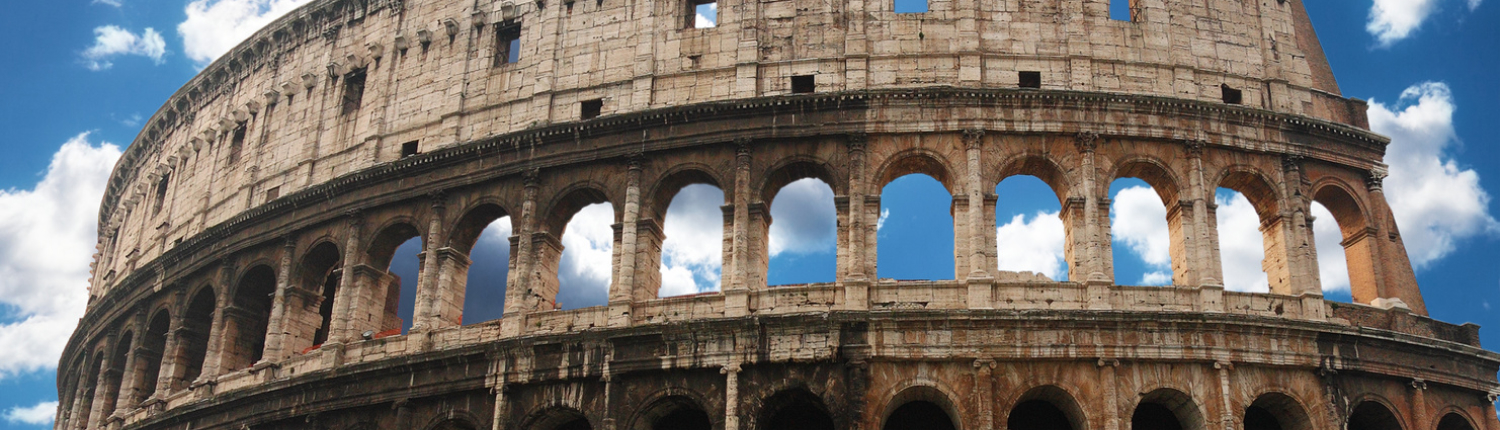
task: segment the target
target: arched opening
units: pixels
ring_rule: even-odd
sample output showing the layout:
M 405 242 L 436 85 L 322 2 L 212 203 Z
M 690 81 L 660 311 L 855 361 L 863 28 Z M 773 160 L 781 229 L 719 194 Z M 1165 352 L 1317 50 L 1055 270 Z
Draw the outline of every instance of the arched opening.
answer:
M 1474 426 L 1470 422 L 1470 421 L 1461 415 L 1455 412 L 1451 412 L 1443 416 L 1438 425 L 1437 430 L 1474 430 Z
M 138 388 L 134 403 L 138 403 L 154 395 L 158 385 L 158 381 L 164 360 L 167 335 L 170 329 L 170 314 L 168 310 L 163 309 L 156 312 L 150 320 L 147 329 L 142 337 L 142 348 L 137 359 L 142 362 L 142 370 L 141 375 L 136 384 Z
M 1345 429 L 1349 430 L 1402 430 L 1402 425 L 1392 411 L 1379 402 L 1366 400 L 1358 404 L 1349 416 Z
M 1313 426 L 1311 418 L 1301 404 L 1289 396 L 1279 393 L 1267 393 L 1260 396 L 1246 409 L 1243 421 L 1245 430 L 1312 430 Z
M 762 430 L 833 430 L 835 425 L 830 414 L 821 398 L 805 389 L 798 388 L 780 391 L 767 398 L 763 404 L 757 427 Z
M 260 265 L 251 268 L 242 275 L 234 293 L 230 311 L 225 314 L 225 337 L 230 340 L 223 352 L 222 359 L 223 368 L 226 372 L 249 367 L 262 359 L 264 351 L 276 282 L 275 272 L 268 266 Z
M 574 309 L 603 305 L 607 303 L 614 273 L 615 251 L 618 238 L 616 225 L 618 221 L 616 211 L 603 192 L 589 187 L 568 192 L 550 211 L 545 233 L 545 241 L 533 243 L 538 260 L 540 278 L 531 283 L 529 298 L 537 310 Z
M 349 334 L 357 338 L 368 332 L 375 338 L 405 333 L 409 330 L 414 322 L 417 288 L 423 269 L 424 242 L 420 232 L 415 226 L 404 222 L 387 226 L 377 234 L 368 249 L 367 260 L 369 265 L 375 271 L 354 273 L 363 278 L 355 280 L 354 285 L 370 293 L 353 299 L 358 303 L 351 303 Z
M 1299 245 L 1284 243 L 1281 224 L 1278 193 L 1265 177 L 1249 171 L 1235 171 L 1224 176 L 1216 190 L 1214 216 L 1218 233 L 1223 286 L 1234 291 L 1269 292 L 1292 295 L 1287 249 Z
M 687 295 L 720 290 L 723 261 L 726 256 L 728 235 L 723 234 L 733 220 L 723 209 L 725 195 L 715 177 L 701 166 L 689 165 L 666 175 L 655 184 L 639 216 L 644 222 L 637 225 L 650 227 L 657 221 L 663 229 L 637 228 L 633 279 L 637 289 L 631 292 L 637 300 Z
M 1017 403 L 1011 410 L 1007 419 L 1007 428 L 1011 430 L 1085 430 L 1086 420 L 1082 410 L 1073 397 L 1065 391 L 1055 386 L 1042 386 L 1029 390 L 1019 398 Z
M 1352 302 L 1369 304 L 1379 296 L 1374 269 L 1376 262 L 1376 239 L 1365 215 L 1363 207 L 1350 190 L 1336 183 L 1327 183 L 1317 188 L 1313 195 L 1314 233 L 1323 288 L 1340 292 L 1332 295 L 1336 298 L 1343 295 L 1342 287 L 1347 286 L 1349 298 Z M 1342 250 L 1343 259 L 1336 255 Z M 1343 271 L 1337 270 L 1342 265 Z
M 1168 389 L 1160 389 L 1143 396 L 1131 415 L 1131 430 L 1199 430 L 1204 428 L 1205 420 L 1200 410 L 1190 396 L 1179 391 Z
M 697 402 L 686 396 L 668 396 L 653 402 L 651 406 L 647 407 L 637 420 L 634 429 L 639 430 L 712 430 L 713 422 L 708 414 Z
M 1056 281 L 1069 280 L 1071 259 L 1066 258 L 1069 248 L 1061 198 L 1066 195 L 1066 189 L 1061 187 L 1064 180 L 1051 164 L 1039 159 L 1015 163 L 1022 167 L 1010 167 L 1014 170 L 1039 173 L 1043 175 L 1017 174 L 1006 177 L 994 189 L 995 199 L 985 203 L 991 205 L 996 232 L 994 245 L 989 247 L 995 251 L 995 268 L 1002 272 L 1031 272 Z M 1018 280 L 1027 280 L 1030 276 L 1020 276 Z M 995 276 L 1003 281 L 1006 276 Z
M 109 369 L 105 374 L 105 384 L 101 389 L 105 390 L 100 397 L 102 404 L 102 412 L 106 417 L 113 414 L 118 403 L 120 393 L 128 391 L 122 385 L 126 362 L 131 351 L 134 339 L 134 333 L 127 331 L 121 335 L 110 358 Z
M 1136 161 L 1123 164 L 1116 173 L 1116 179 L 1110 183 L 1110 218 L 1115 281 L 1119 284 L 1156 285 L 1184 284 L 1187 260 L 1175 257 L 1183 254 L 1183 229 L 1189 215 L 1180 210 L 1169 210 L 1179 202 L 1177 182 L 1164 167 L 1150 161 Z
M 575 409 L 564 407 L 555 407 L 545 411 L 531 421 L 528 425 L 523 427 L 527 430 L 591 430 L 592 426 L 585 415 Z
M 467 420 L 457 419 L 448 419 L 438 423 L 431 428 L 431 430 L 477 430 L 477 426 Z
M 216 298 L 212 287 L 203 287 L 196 293 L 186 309 L 182 329 L 178 332 L 180 348 L 183 352 L 182 357 L 182 378 L 173 381 L 172 389 L 177 390 L 185 389 L 192 382 L 200 377 L 206 357 L 209 333 L 211 328 L 216 305 Z
M 77 428 L 85 428 L 89 426 L 94 418 L 93 412 L 95 404 L 100 400 L 96 394 L 101 387 L 98 386 L 99 376 L 103 370 L 105 355 L 102 350 L 96 353 L 87 373 L 86 379 L 82 382 L 87 388 L 82 394 L 81 400 L 83 409 L 79 416 L 81 419 Z
M 437 314 L 446 324 L 467 325 L 498 319 L 503 316 L 507 286 L 510 281 L 509 276 L 514 264 L 512 260 L 512 219 L 506 210 L 495 204 L 482 204 L 466 213 L 455 226 L 449 244 L 458 254 L 466 255 L 467 259 L 444 255 L 443 260 L 446 282 Z M 462 308 L 450 310 L 449 306 Z
M 883 186 L 880 196 L 880 216 L 877 225 L 877 240 L 878 274 L 879 278 L 944 280 L 955 278 L 955 253 L 961 252 L 955 245 L 955 211 L 959 211 L 942 180 L 925 173 L 914 173 L 897 177 Z
M 835 206 L 835 193 L 830 185 L 834 183 L 832 173 L 824 165 L 808 161 L 787 164 L 773 171 L 761 193 L 761 202 L 770 202 L 769 212 L 753 204 L 751 209 L 752 227 L 751 234 L 761 236 L 765 250 L 750 250 L 757 260 L 752 262 L 752 267 L 765 269 L 746 271 L 752 275 L 763 274 L 766 285 L 784 285 L 835 282 L 838 277 L 837 245 L 840 238 L 837 231 L 838 210 Z
M 321 345 L 329 339 L 333 319 L 334 301 L 343 273 L 341 261 L 343 255 L 335 244 L 328 242 L 322 242 L 312 248 L 304 258 L 299 268 L 298 286 L 315 298 L 309 303 L 303 303 L 303 308 L 316 308 L 319 316 L 316 326 L 298 325 L 288 329 L 303 328 L 299 332 L 289 333 L 288 346 L 291 351 L 299 351 L 314 345 Z M 306 328 L 312 328 L 312 333 L 306 333 Z
M 891 399 L 886 408 L 883 430 L 954 430 L 958 428 L 951 400 L 940 391 L 932 387 L 916 386 L 903 390 Z

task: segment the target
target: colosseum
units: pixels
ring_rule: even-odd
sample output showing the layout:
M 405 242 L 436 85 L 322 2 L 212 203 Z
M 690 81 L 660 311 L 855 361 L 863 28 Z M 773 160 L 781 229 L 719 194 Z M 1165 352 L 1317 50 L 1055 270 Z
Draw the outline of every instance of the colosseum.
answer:
M 898 13 L 890 2 L 794 0 L 315 0 L 260 30 L 181 87 L 151 118 L 115 168 L 101 206 L 89 306 L 60 361 L 57 429 L 927 430 L 1060 429 L 1500 430 L 1495 411 L 1500 354 L 1480 349 L 1478 327 L 1430 320 L 1382 188 L 1387 139 L 1368 130 L 1365 101 L 1342 96 L 1301 0 L 1129 0 L 1129 20 L 1111 19 L 1109 0 L 929 0 L 927 12 Z M 882 186 L 908 174 L 927 174 L 952 193 L 954 279 L 897 281 L 877 276 L 877 230 Z M 835 280 L 827 283 L 768 285 L 769 204 L 781 188 L 806 177 L 830 185 L 837 222 Z M 1056 194 L 1065 231 L 1066 282 L 997 270 L 996 184 L 1016 174 L 1039 178 Z M 678 191 L 697 183 L 723 189 L 722 291 L 660 298 L 664 211 Z M 1121 177 L 1150 183 L 1167 209 L 1173 282 L 1167 287 L 1120 286 L 1114 278 L 1108 184 Z M 558 310 L 560 238 L 573 213 L 600 202 L 614 209 L 611 279 L 605 305 Z M 1260 218 L 1270 293 L 1225 291 L 1213 194 L 1221 186 L 1244 194 Z M 476 238 L 491 220 L 514 219 L 502 316 L 489 321 L 464 320 L 466 288 Z M 1324 300 L 1310 225 L 1313 201 L 1328 208 L 1342 231 L 1354 304 Z M 390 269 L 396 246 L 415 237 L 421 245 L 418 279 L 400 279 Z M 396 310 L 402 290 L 416 294 L 408 332 Z M 703 7 L 717 10 L 711 27 L 694 22 Z

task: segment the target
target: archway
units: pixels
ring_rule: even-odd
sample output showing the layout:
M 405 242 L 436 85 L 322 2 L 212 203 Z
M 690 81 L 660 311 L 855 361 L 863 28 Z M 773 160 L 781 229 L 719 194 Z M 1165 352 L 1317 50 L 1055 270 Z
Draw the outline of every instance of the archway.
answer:
M 691 397 L 675 395 L 659 399 L 646 408 L 637 419 L 634 430 L 711 430 L 713 426 L 713 421 L 704 409 L 695 401 Z
M 1370 400 L 1359 402 L 1350 415 L 1345 429 L 1350 430 L 1402 430 L 1402 426 L 1399 420 L 1389 408 L 1378 402 Z
M 995 227 L 994 243 L 988 248 L 995 252 L 995 269 L 1004 272 L 1032 272 L 1056 281 L 1066 281 L 1070 275 L 1070 267 L 1077 259 L 1067 258 L 1071 248 L 1068 243 L 1068 226 L 1064 219 L 1062 201 L 1065 191 L 1059 191 L 1060 172 L 1051 172 L 1053 166 L 1042 161 L 1021 164 L 1041 164 L 1037 166 L 1018 170 L 1039 173 L 1043 175 L 1019 174 L 1009 176 L 999 182 L 994 189 L 995 199 L 985 204 L 993 206 L 988 212 L 992 214 Z
M 153 315 L 142 338 L 142 349 L 137 359 L 143 362 L 141 375 L 136 384 L 138 388 L 137 393 L 136 403 L 152 396 L 158 387 L 158 381 L 166 356 L 165 347 L 171 319 L 170 312 L 166 309 L 161 309 Z
M 554 407 L 543 412 L 531 420 L 523 429 L 528 430 L 591 430 L 592 426 L 585 415 L 578 410 L 566 407 Z
M 905 389 L 892 398 L 887 405 L 882 430 L 955 430 L 959 428 L 952 402 L 949 398 L 936 388 L 925 386 L 918 386 Z
M 376 338 L 404 333 L 410 329 L 414 322 L 417 288 L 424 269 L 422 260 L 425 245 L 421 232 L 413 225 L 407 222 L 398 222 L 385 227 L 376 234 L 367 251 L 367 264 L 376 270 L 372 273 L 357 272 L 353 275 L 368 277 L 354 280 L 354 284 L 368 290 L 369 294 L 354 298 L 359 303 L 351 303 L 352 308 L 357 309 L 352 316 L 348 334 L 357 338 L 368 332 Z
M 333 319 L 334 301 L 343 274 L 342 265 L 342 254 L 337 246 L 330 242 L 322 242 L 312 248 L 304 258 L 298 268 L 300 275 L 297 286 L 316 296 L 319 321 L 312 333 L 294 333 L 288 340 L 289 351 L 296 352 L 314 345 L 321 345 L 329 339 Z
M 722 207 L 726 203 L 725 194 L 711 175 L 703 170 L 683 170 L 670 175 L 657 184 L 648 213 L 642 215 L 662 221 L 662 231 L 637 230 L 638 239 L 642 244 L 659 241 L 660 248 L 637 246 L 637 276 L 653 275 L 661 282 L 642 284 L 641 298 L 672 297 L 720 290 L 726 238 L 724 232 L 732 217 L 726 217 Z M 660 236 L 649 237 L 653 232 Z
M 1461 415 L 1455 412 L 1451 412 L 1443 416 L 1438 425 L 1436 430 L 1474 430 L 1475 427 L 1470 423 L 1470 421 Z
M 181 365 L 183 369 L 182 378 L 173 380 L 172 390 L 179 390 L 187 388 L 188 384 L 200 377 L 206 357 L 209 335 L 216 306 L 216 298 L 212 287 L 204 286 L 193 297 L 185 311 L 183 326 L 178 333 L 183 362 Z
M 1299 245 L 1285 243 L 1279 205 L 1279 195 L 1266 177 L 1248 170 L 1236 170 L 1227 174 L 1220 180 L 1215 195 L 1215 213 L 1212 219 L 1216 221 L 1222 277 L 1221 281 L 1227 289 L 1237 291 L 1270 292 L 1287 295 L 1293 295 L 1288 258 L 1288 249 Z
M 1182 392 L 1170 389 L 1158 389 L 1142 397 L 1131 417 L 1131 430 L 1200 430 L 1204 428 L 1205 420 L 1197 405 L 1190 396 Z
M 99 376 L 104 370 L 105 351 L 98 351 L 86 375 L 86 379 L 82 382 L 87 388 L 82 392 L 81 405 L 83 409 L 79 415 L 80 420 L 77 428 L 81 429 L 89 427 L 95 417 L 93 414 L 95 403 L 101 400 L 97 394 L 101 387 L 98 386 Z
M 1313 430 L 1312 420 L 1303 406 L 1290 396 L 1280 393 L 1266 393 L 1256 398 L 1254 402 L 1246 408 L 1243 420 L 1245 430 Z
M 1378 284 L 1375 273 L 1377 246 L 1366 217 L 1364 209 L 1351 190 L 1335 182 L 1329 182 L 1317 187 L 1313 194 L 1313 201 L 1330 215 L 1338 230 L 1337 242 L 1327 237 L 1330 229 L 1326 226 L 1326 222 L 1314 217 L 1314 234 L 1317 241 L 1320 262 L 1329 259 L 1324 254 L 1330 250 L 1342 249 L 1350 297 L 1353 302 L 1367 304 L 1379 297 Z M 1343 277 L 1325 276 L 1325 288 L 1339 289 Z
M 264 265 L 257 265 L 246 271 L 241 277 L 231 303 L 231 312 L 227 312 L 223 320 L 225 325 L 224 335 L 229 341 L 221 355 L 222 369 L 226 372 L 249 367 L 262 359 L 266 342 L 267 333 L 276 285 L 276 276 L 274 270 Z
M 466 255 L 466 259 L 446 255 L 442 256 L 445 273 L 437 314 L 446 324 L 469 325 L 502 318 L 505 305 L 506 293 L 514 263 L 512 249 L 513 223 L 509 212 L 497 204 L 485 203 L 471 209 L 457 222 L 450 236 L 449 246 L 459 254 Z M 455 305 L 462 308 L 452 309 L 440 305 Z
M 1055 386 L 1043 386 L 1031 389 L 1021 396 L 1009 413 L 1007 420 L 1007 428 L 1011 430 L 1085 430 L 1086 421 L 1081 408 L 1070 394 Z
M 803 388 L 794 388 L 780 391 L 767 398 L 763 403 L 757 427 L 762 430 L 834 430 L 835 425 L 827 408 L 821 398 Z
M 1123 163 L 1117 170 L 1108 190 L 1110 198 L 1110 231 L 1113 238 L 1112 250 L 1116 283 L 1125 284 L 1132 282 L 1138 285 L 1169 285 L 1184 284 L 1188 270 L 1186 259 L 1178 257 L 1184 255 L 1184 229 L 1188 223 L 1184 211 L 1168 209 L 1179 205 L 1178 181 L 1164 166 L 1152 160 L 1141 159 Z
M 603 192 L 596 188 L 576 188 L 563 195 L 553 206 L 544 227 L 545 241 L 533 242 L 540 278 L 530 282 L 529 300 L 535 310 L 574 309 L 603 305 L 607 303 L 614 278 L 617 238 L 615 226 L 619 221 L 618 214 Z
M 752 226 L 751 234 L 758 234 L 764 249 L 751 253 L 756 259 L 751 266 L 759 270 L 746 271 L 752 275 L 760 274 L 766 285 L 781 285 L 832 282 L 838 280 L 840 268 L 836 250 L 838 241 L 847 239 L 838 237 L 837 224 L 838 210 L 835 206 L 832 173 L 824 165 L 808 161 L 799 161 L 777 168 L 768 177 L 768 182 L 760 194 L 762 202 L 768 202 L 770 207 L 751 212 Z
M 101 410 L 105 418 L 112 415 L 118 405 L 121 393 L 128 393 L 128 387 L 123 387 L 124 374 L 127 370 L 125 366 L 131 351 L 134 340 L 134 332 L 126 331 L 119 337 L 109 361 L 109 369 L 105 374 L 105 382 L 99 397 L 102 403 Z

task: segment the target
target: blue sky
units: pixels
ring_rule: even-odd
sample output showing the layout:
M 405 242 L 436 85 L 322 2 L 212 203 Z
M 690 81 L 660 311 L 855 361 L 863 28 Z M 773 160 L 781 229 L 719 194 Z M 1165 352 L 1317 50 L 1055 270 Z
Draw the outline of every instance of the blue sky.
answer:
M 8 41 L 0 71 L 0 130 L 5 130 L 0 173 L 0 345 L 0 428 L 41 428 L 50 426 L 57 356 L 82 309 L 99 195 L 113 160 L 166 98 L 206 63 L 269 20 L 306 0 L 72 0 L 11 3 L 0 17 L 0 40 Z M 1489 123 L 1500 110 L 1500 8 L 1478 0 L 1324 0 L 1306 4 L 1344 95 L 1370 100 L 1373 128 L 1396 139 L 1387 160 L 1393 175 L 1385 183 L 1432 316 L 1442 321 L 1480 323 L 1485 345 L 1500 345 L 1500 321 L 1490 307 L 1500 305 L 1500 225 L 1492 193 L 1500 189 L 1500 129 Z M 879 277 L 905 279 L 952 277 L 950 198 L 934 179 L 910 175 L 882 190 Z M 832 191 L 814 179 L 786 187 L 772 203 L 771 285 L 832 280 Z M 718 289 L 722 192 L 705 185 L 684 189 L 667 213 L 662 294 L 673 295 Z M 1022 176 L 999 184 L 998 231 L 1003 242 L 1027 245 L 1000 249 L 1004 269 L 1038 271 L 1056 279 L 1064 278 L 1056 197 L 1039 180 Z M 1162 261 L 1165 243 L 1150 193 L 1139 180 L 1114 183 L 1117 281 L 1122 284 L 1158 284 L 1171 277 Z M 607 260 L 610 208 L 587 208 L 571 222 L 563 239 L 569 250 L 560 271 L 565 287 L 558 300 L 562 308 L 601 304 L 610 273 L 592 262 Z M 491 225 L 474 251 L 466 323 L 498 318 L 509 224 L 507 220 Z M 1231 289 L 1264 289 L 1258 266 L 1258 232 L 1247 230 L 1242 196 L 1220 194 L 1221 237 Z M 1347 279 L 1340 290 L 1339 256 L 1320 255 L 1329 298 L 1348 301 Z M 413 280 L 415 244 L 399 251 L 393 270 Z M 1319 234 L 1319 251 L 1337 253 L 1337 238 Z M 1327 233 L 1332 216 L 1324 216 L 1315 229 Z M 900 10 L 921 8 L 901 0 Z

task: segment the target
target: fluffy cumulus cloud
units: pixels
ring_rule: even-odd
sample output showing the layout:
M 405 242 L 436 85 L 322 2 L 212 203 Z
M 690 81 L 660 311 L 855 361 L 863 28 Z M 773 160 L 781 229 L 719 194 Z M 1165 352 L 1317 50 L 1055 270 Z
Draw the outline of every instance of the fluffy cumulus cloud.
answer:
M 1260 222 L 1259 216 L 1248 199 L 1238 192 L 1222 190 L 1217 196 L 1217 226 L 1223 277 L 1221 281 L 1226 289 L 1234 291 L 1257 292 L 1269 292 L 1268 280 L 1263 268 L 1264 252 L 1263 235 L 1259 229 Z
M 695 19 L 694 28 L 707 28 L 716 27 L 718 19 L 718 5 L 716 1 L 712 3 L 702 4 L 695 6 Z
M 1112 225 L 1112 233 L 1117 246 L 1123 244 L 1142 259 L 1150 271 L 1138 282 L 1142 285 L 1160 285 L 1169 284 L 1171 280 L 1170 238 L 1166 221 L 1166 209 L 1155 191 L 1149 187 L 1141 186 L 1132 186 L 1120 190 L 1114 198 L 1111 209 Z
M 1384 47 L 1388 47 L 1393 44 L 1408 37 L 1428 19 L 1439 7 L 1443 0 L 1374 0 L 1370 10 L 1366 27 L 1367 32 L 1376 37 L 1379 44 Z M 1470 11 L 1478 7 L 1482 0 L 1466 0 L 1467 6 Z
M 784 252 L 803 254 L 831 251 L 835 247 L 836 231 L 836 215 L 831 187 L 819 180 L 809 178 L 795 181 L 781 189 L 772 203 L 771 212 L 773 222 L 770 227 L 769 250 L 772 258 Z M 883 213 L 880 219 L 882 223 L 888 214 Z
M 1451 253 L 1459 240 L 1481 234 L 1500 232 L 1500 223 L 1488 213 L 1490 196 L 1481 186 L 1476 171 L 1459 166 L 1447 152 L 1448 148 L 1458 144 L 1452 121 L 1455 107 L 1451 92 L 1444 83 L 1427 82 L 1406 88 L 1395 103 L 1389 105 L 1372 99 L 1368 112 L 1371 129 L 1392 138 L 1384 160 L 1389 167 L 1389 176 L 1384 182 L 1384 190 L 1413 264 L 1419 269 Z
M 683 188 L 673 199 L 666 214 L 663 227 L 666 239 L 663 243 L 661 272 L 662 280 L 659 296 L 666 297 L 718 290 L 722 263 L 723 213 L 720 208 L 724 201 L 724 193 L 713 185 L 695 184 Z
M 5 411 L 4 417 L 7 422 L 14 424 L 19 424 L 43 426 L 52 424 L 58 405 L 58 401 L 45 401 L 29 407 L 13 407 Z
M 194 0 L 186 5 L 186 20 L 179 24 L 177 29 L 184 41 L 184 51 L 190 59 L 202 65 L 208 64 L 253 34 L 258 30 L 288 12 L 312 0 Z
M 1064 261 L 1064 249 L 1065 233 L 1063 224 L 1057 212 L 1038 212 L 1030 217 L 1020 214 L 1015 215 L 1009 222 L 996 228 L 998 269 L 1004 271 L 1027 271 L 1040 273 L 1054 280 L 1064 280 L 1066 272 Z
M 587 206 L 575 214 L 567 225 L 561 241 L 565 248 L 558 269 L 560 287 L 557 300 L 559 305 L 565 309 L 572 309 L 606 304 L 608 296 L 608 289 L 612 279 L 612 259 L 614 210 L 607 202 Z
M 58 339 L 67 339 L 86 305 L 90 263 L 96 242 L 97 209 L 111 169 L 121 150 L 111 143 L 91 144 L 85 132 L 70 139 L 55 153 L 47 172 L 32 190 L 0 190 L 0 228 L 0 343 L 7 347 L 0 349 L 0 379 L 27 372 L 55 368 L 64 345 Z
M 166 44 L 161 35 L 152 28 L 146 28 L 142 33 L 138 34 L 117 26 L 109 25 L 94 28 L 95 38 L 94 44 L 85 50 L 82 54 L 82 60 L 86 68 L 95 71 L 107 70 L 113 66 L 112 59 L 124 55 L 132 55 L 143 56 L 151 59 L 157 64 L 161 64 L 166 51 Z

